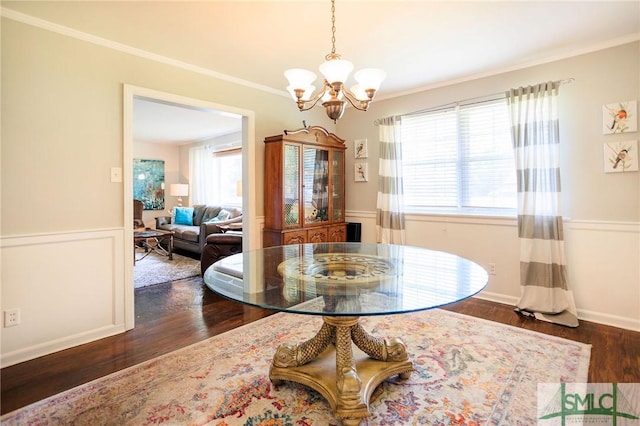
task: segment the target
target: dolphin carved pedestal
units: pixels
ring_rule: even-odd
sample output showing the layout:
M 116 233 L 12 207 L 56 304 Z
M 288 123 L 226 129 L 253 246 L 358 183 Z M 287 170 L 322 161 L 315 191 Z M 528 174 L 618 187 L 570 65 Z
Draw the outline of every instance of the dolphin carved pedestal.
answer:
M 318 391 L 329 403 L 336 416 L 342 419 L 344 426 L 358 425 L 365 418 L 370 416 L 369 403 L 372 394 L 379 384 L 389 377 L 397 374 L 403 379 L 408 379 L 413 369 L 404 344 L 399 338 L 381 339 L 368 334 L 362 327 L 357 316 L 323 316 L 324 323 L 318 333 L 308 341 L 298 344 L 282 344 L 277 350 L 270 369 L 269 376 L 274 385 L 279 385 L 283 380 L 297 382 Z

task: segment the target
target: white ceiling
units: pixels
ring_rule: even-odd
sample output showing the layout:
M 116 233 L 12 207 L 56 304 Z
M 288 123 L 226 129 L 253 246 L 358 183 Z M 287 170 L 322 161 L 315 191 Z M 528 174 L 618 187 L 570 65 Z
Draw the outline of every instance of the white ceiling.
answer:
M 133 142 L 167 143 L 172 144 L 182 144 L 205 140 L 229 134 L 240 133 L 242 126 L 242 120 L 240 116 L 212 110 L 205 110 L 148 99 L 134 98 L 133 107 Z
M 336 0 L 336 52 L 354 63 L 355 69 L 373 67 L 384 69 L 388 75 L 376 97 L 386 98 L 523 67 L 640 39 L 640 1 L 428 1 L 392 1 Z M 317 67 L 331 50 L 331 17 L 329 0 L 233 1 L 183 1 L 153 1 L 76 1 L 72 2 L 2 1 L 3 12 L 23 14 L 202 68 L 222 77 L 285 95 L 286 80 L 282 74 L 285 69 L 299 67 L 317 71 Z M 151 138 L 150 130 L 140 123 L 137 127 Z

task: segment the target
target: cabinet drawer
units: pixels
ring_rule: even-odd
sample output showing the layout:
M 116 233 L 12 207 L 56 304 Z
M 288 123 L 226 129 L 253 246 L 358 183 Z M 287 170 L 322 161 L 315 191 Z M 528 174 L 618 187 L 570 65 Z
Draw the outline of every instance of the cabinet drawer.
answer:
M 343 225 L 338 225 L 329 227 L 328 232 L 328 242 L 346 242 L 346 224 L 341 224 Z
M 327 242 L 328 235 L 328 231 L 327 228 L 320 228 L 316 229 L 312 229 L 307 231 L 307 242 L 312 243 L 316 243 Z
M 303 244 L 308 242 L 307 237 L 307 231 L 301 230 L 303 231 L 284 232 L 282 235 L 282 245 L 299 244 Z

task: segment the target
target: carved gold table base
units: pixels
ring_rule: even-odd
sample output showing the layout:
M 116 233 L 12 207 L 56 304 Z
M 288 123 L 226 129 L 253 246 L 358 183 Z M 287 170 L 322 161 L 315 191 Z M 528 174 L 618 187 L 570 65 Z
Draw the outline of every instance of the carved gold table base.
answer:
M 394 338 L 386 340 L 375 337 L 367 333 L 360 324 L 359 317 L 333 317 L 325 316 L 323 325 L 317 334 L 308 341 L 298 344 L 282 344 L 277 350 L 270 369 L 269 376 L 272 382 L 277 385 L 284 380 L 300 383 L 317 391 L 327 400 L 337 417 L 342 419 L 344 426 L 359 425 L 362 419 L 370 416 L 369 401 L 372 394 L 379 384 L 389 377 L 398 374 L 403 379 L 408 379 L 414 368 L 408 358 L 406 347 L 400 339 Z

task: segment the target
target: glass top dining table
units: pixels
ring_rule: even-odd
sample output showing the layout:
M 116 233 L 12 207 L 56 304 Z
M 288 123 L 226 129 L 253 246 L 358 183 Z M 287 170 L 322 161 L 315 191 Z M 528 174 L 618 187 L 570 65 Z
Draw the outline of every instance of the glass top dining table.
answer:
M 363 316 L 396 314 L 435 308 L 467 298 L 481 291 L 487 283 L 488 275 L 481 266 L 465 258 L 445 252 L 400 245 L 353 243 L 318 243 L 272 247 L 237 254 L 220 260 L 205 272 L 204 281 L 211 290 L 233 300 L 267 309 L 303 314 L 330 316 Z
M 414 368 L 401 337 L 379 338 L 368 333 L 359 321 L 362 316 L 399 314 L 431 309 L 456 302 L 480 292 L 487 285 L 488 273 L 476 263 L 454 254 L 414 247 L 397 245 L 352 243 L 316 243 L 271 247 L 232 255 L 216 262 L 205 271 L 204 283 L 216 293 L 239 302 L 272 310 L 297 314 L 323 316 L 323 323 L 316 335 L 301 343 L 282 343 L 276 349 L 269 371 L 269 377 L 276 387 L 285 381 L 293 381 L 315 389 L 326 399 L 337 418 L 346 426 L 358 425 L 370 416 L 369 401 L 377 386 L 389 377 L 395 375 L 407 380 Z

